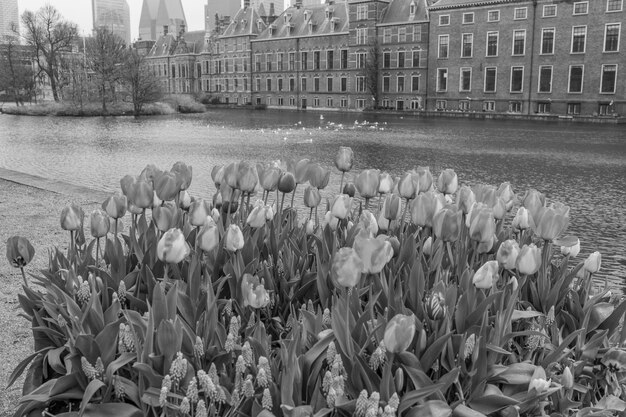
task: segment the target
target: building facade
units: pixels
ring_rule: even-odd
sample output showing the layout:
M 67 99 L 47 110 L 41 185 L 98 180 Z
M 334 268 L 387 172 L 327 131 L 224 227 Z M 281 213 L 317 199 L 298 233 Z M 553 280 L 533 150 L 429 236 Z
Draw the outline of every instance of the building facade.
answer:
M 187 25 L 181 0 L 144 0 L 141 11 L 139 29 L 139 40 L 156 40 L 163 36 L 170 35 L 176 36 L 180 33 L 186 31 Z
M 554 1 L 550 0 L 397 0 L 327 0 L 321 4 L 305 6 L 302 0 L 298 0 L 278 16 L 267 16 L 263 7 L 246 2 L 232 19 L 220 21 L 220 30 L 205 34 L 203 51 L 193 56 L 203 70 L 196 73 L 196 89 L 222 103 L 259 105 L 276 108 L 354 110 L 378 108 L 400 111 L 432 111 L 477 112 L 519 115 L 541 115 L 614 117 L 626 114 L 626 65 L 622 39 L 625 16 L 623 0 Z
M 230 18 L 234 17 L 241 8 L 241 4 L 237 1 L 229 0 L 207 0 L 207 4 L 204 6 L 205 18 L 205 30 L 208 32 L 212 32 L 220 26 L 220 20 L 226 18 L 230 19 Z
M 19 28 L 19 17 L 18 4 L 17 0 L 0 0 L 0 43 L 3 36 L 8 36 L 13 34 L 12 26 L 16 24 Z
M 520 114 L 556 114 L 570 116 L 586 115 L 611 116 L 625 113 L 625 63 L 622 42 L 623 0 L 597 0 L 556 2 L 551 0 L 513 0 L 460 2 L 456 0 L 441 0 L 430 8 L 429 100 L 427 109 L 445 111 L 490 112 Z
M 130 10 L 126 0 L 92 0 L 93 28 L 105 27 L 124 40 L 127 46 L 131 44 Z

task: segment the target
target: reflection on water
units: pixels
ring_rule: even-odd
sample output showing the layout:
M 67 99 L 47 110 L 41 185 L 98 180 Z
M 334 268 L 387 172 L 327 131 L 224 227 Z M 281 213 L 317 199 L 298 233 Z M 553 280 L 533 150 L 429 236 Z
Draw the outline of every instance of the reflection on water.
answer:
M 258 162 L 287 158 L 299 159 L 305 157 L 331 166 L 338 146 L 352 146 L 356 156 L 355 171 L 373 167 L 398 175 L 418 165 L 429 166 L 436 176 L 443 168 L 453 168 L 459 175 L 460 183 L 487 183 L 496 185 L 508 180 L 520 195 L 529 187 L 537 188 L 552 201 L 560 201 L 571 206 L 572 220 L 569 232 L 580 236 L 583 247 L 581 258 L 597 248 L 603 253 L 603 270 L 614 286 L 622 287 L 626 272 L 626 132 L 623 126 L 606 126 L 504 121 L 474 121 L 450 119 L 422 119 L 354 114 L 326 114 L 298 112 L 228 111 L 224 110 L 198 115 L 151 118 L 136 120 L 129 118 L 99 118 L 89 119 L 0 116 L 0 166 L 28 173 L 111 191 L 119 188 L 119 178 L 128 173 L 138 174 L 148 162 L 167 169 L 180 159 L 193 166 L 194 178 L 190 192 L 207 198 L 214 190 L 209 176 L 213 165 L 244 159 Z M 329 189 L 334 193 L 339 185 L 339 175 L 333 175 Z

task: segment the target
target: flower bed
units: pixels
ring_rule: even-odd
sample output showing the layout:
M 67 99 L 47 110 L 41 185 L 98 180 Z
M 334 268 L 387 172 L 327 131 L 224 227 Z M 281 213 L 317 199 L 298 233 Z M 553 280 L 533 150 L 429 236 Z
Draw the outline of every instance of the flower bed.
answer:
M 600 254 L 596 252 L 583 262 L 573 262 L 581 246 L 577 238 L 566 235 L 570 208 L 556 202 L 547 206 L 545 197 L 532 189 L 518 200 L 510 185 L 459 187 L 455 171 L 445 169 L 435 181 L 428 168 L 413 169 L 397 179 L 376 170 L 365 170 L 344 187 L 342 176 L 352 168 L 353 156 L 350 148 L 340 148 L 335 165 L 342 172 L 341 193 L 326 203 L 325 217 L 318 214 L 322 190 L 328 185 L 330 169 L 307 160 L 253 166 L 245 161 L 213 169 L 212 178 L 218 190 L 212 202 L 191 198 L 187 191 L 192 179 L 192 168 L 178 162 L 169 172 L 148 165 L 138 177 L 126 176 L 120 181 L 122 193 L 113 195 L 88 217 L 91 239 L 83 233 L 84 213 L 79 206 L 67 206 L 61 214 L 61 227 L 69 232 L 70 246 L 66 254 L 56 249 L 49 254 L 49 267 L 36 276 L 23 276 L 22 315 L 32 323 L 35 351 L 14 370 L 9 385 L 26 371 L 23 395 L 15 415 L 216 416 L 228 415 L 347 416 L 613 415 L 624 411 L 625 332 L 622 324 L 626 303 L 614 301 L 607 289 L 594 289 L 593 276 L 600 268 Z M 13 237 L 7 243 L 7 259 L 22 272 L 36 251 L 25 238 Z M 292 198 L 298 185 L 306 186 L 303 204 L 310 210 L 300 219 Z M 128 233 L 121 232 L 122 218 L 130 218 Z

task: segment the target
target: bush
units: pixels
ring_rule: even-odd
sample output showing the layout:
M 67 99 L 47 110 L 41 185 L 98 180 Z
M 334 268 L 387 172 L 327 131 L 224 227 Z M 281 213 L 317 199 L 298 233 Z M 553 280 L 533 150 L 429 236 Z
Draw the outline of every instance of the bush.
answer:
M 206 109 L 204 105 L 196 101 L 193 96 L 187 95 L 170 95 L 163 101 L 168 104 L 176 111 L 182 113 L 202 113 L 206 111 Z
M 294 208 L 284 208 L 284 195 L 271 206 L 266 203 L 278 184 L 283 191 L 293 191 L 292 175 L 324 189 L 330 170 L 307 161 L 283 164 L 293 172 L 287 175 L 278 168 L 235 163 L 214 170 L 214 181 L 229 181 L 248 191 L 254 189 L 259 178 L 268 191 L 251 207 L 250 196 L 223 184 L 216 207 L 183 191 L 191 183 L 191 169 L 180 162 L 166 173 L 148 165 L 139 177 L 125 176 L 121 182 L 124 196 L 111 196 L 89 219 L 93 239 L 84 237 L 82 209 L 72 206 L 62 210 L 61 225 L 70 232 L 70 250 L 51 252 L 49 267 L 30 280 L 43 290 L 25 285 L 19 300 L 24 316 L 31 322 L 36 351 L 16 368 L 8 384 L 12 384 L 28 368 L 17 414 L 81 410 L 87 415 L 153 416 L 260 415 L 423 416 L 476 415 L 529 416 L 546 415 L 609 415 L 624 409 L 626 360 L 622 322 L 626 303 L 613 301 L 607 291 L 592 291 L 593 275 L 601 266 L 598 252 L 583 262 L 573 262 L 580 246 L 577 238 L 565 236 L 570 209 L 556 202 L 546 207 L 545 196 L 533 190 L 526 193 L 514 218 L 508 214 L 517 200 L 509 184 L 459 188 L 455 172 L 443 171 L 434 190 L 429 169 L 407 172 L 397 185 L 397 194 L 387 195 L 380 210 L 369 210 L 370 199 L 378 194 L 379 186 L 391 190 L 394 183 L 374 170 L 360 174 L 355 181 L 365 200 L 357 211 L 347 195 L 336 196 L 320 226 L 315 211 L 321 200 L 318 189 L 310 185 L 305 192 L 306 206 L 315 208 L 302 220 Z M 23 239 L 13 238 L 6 244 L 9 261 L 22 270 L 35 253 Z M 130 209 L 129 233 L 120 235 L 114 217 L 122 216 Z M 351 151 L 344 149 L 336 164 L 346 171 L 351 167 Z

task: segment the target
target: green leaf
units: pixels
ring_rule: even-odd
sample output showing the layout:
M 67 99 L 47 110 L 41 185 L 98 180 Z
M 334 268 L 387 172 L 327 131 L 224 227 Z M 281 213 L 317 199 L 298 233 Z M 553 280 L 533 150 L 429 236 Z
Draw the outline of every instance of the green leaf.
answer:
M 83 416 L 86 408 L 89 403 L 94 395 L 102 388 L 106 386 L 103 382 L 97 379 L 93 379 L 87 386 L 84 392 L 79 413 L 80 416 Z
M 512 398 L 504 396 L 492 395 L 487 395 L 485 396 L 481 396 L 472 400 L 469 404 L 471 408 L 480 412 L 484 414 L 491 414 L 503 409 L 512 405 L 516 405 L 520 402 Z
M 16 380 L 21 376 L 24 371 L 28 366 L 37 356 L 46 352 L 52 348 L 48 347 L 36 352 L 30 355 L 20 362 L 15 368 L 11 374 L 7 383 L 7 389 L 11 387 Z
M 140 409 L 130 404 L 124 403 L 106 403 L 102 404 L 90 404 L 84 409 L 83 416 L 86 417 L 141 417 L 143 414 Z
M 426 350 L 423 354 L 420 360 L 421 365 L 422 369 L 429 370 L 439 355 L 441 355 L 444 346 L 452 335 L 452 332 L 449 332 L 435 340 Z

